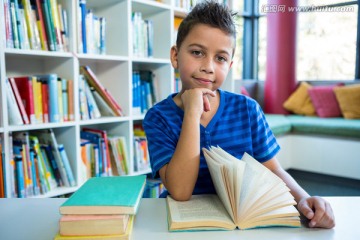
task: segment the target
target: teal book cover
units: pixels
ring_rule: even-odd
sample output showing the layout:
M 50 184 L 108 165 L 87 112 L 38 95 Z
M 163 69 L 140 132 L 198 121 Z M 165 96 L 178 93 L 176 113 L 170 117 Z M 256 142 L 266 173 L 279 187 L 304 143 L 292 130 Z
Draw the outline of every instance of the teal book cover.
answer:
M 63 214 L 136 214 L 144 189 L 146 181 L 146 175 L 140 175 L 138 176 L 131 176 L 97 177 L 91 178 L 86 182 L 67 200 L 60 206 L 60 213 Z

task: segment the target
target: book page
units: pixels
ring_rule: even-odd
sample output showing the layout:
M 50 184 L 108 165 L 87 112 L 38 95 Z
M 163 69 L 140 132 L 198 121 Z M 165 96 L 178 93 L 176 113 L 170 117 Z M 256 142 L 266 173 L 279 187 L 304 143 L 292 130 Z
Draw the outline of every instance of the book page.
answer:
M 234 215 L 234 219 L 238 219 L 238 209 L 240 205 L 241 186 L 243 185 L 243 177 L 246 165 L 244 161 L 241 161 L 235 157 L 225 151 L 219 147 L 217 148 L 213 147 L 211 148 L 212 152 L 213 152 L 217 153 L 217 157 L 218 155 L 222 161 L 228 161 L 232 163 L 228 170 L 233 172 L 232 176 L 229 175 L 229 178 L 232 178 L 233 189 L 231 195 L 234 199 L 231 203 L 232 203 L 232 208 Z
M 207 162 L 208 166 L 211 176 L 216 192 L 220 199 L 223 204 L 223 205 L 228 212 L 232 219 L 235 219 L 234 216 L 233 210 L 231 204 L 227 186 L 226 185 L 224 178 L 224 164 L 221 164 L 211 156 L 209 151 L 207 149 L 203 149 L 205 158 Z
M 167 198 L 168 209 L 170 214 L 171 223 L 188 222 L 196 222 L 200 223 L 202 221 L 218 221 L 227 222 L 235 227 L 233 222 L 217 195 L 213 194 L 208 194 L 204 195 L 193 195 L 190 200 L 186 201 L 177 201 L 169 196 Z

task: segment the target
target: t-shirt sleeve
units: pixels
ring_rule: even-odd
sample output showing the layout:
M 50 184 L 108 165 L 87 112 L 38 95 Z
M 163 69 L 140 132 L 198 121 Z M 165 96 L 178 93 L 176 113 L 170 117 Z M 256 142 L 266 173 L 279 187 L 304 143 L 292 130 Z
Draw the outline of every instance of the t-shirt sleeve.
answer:
M 254 101 L 255 106 L 250 108 L 251 110 L 250 115 L 251 121 L 252 119 L 251 125 L 251 129 L 253 149 L 254 158 L 260 162 L 264 162 L 274 157 L 279 151 L 280 147 L 266 120 L 265 116 L 259 104 Z
M 159 112 L 153 110 L 149 110 L 145 117 L 143 122 L 143 126 L 145 131 L 148 143 L 148 147 L 150 158 L 150 162 L 152 170 L 152 174 L 154 178 L 159 178 L 159 170 L 166 164 L 170 161 L 176 148 L 177 143 L 174 139 L 173 134 L 169 126 Z

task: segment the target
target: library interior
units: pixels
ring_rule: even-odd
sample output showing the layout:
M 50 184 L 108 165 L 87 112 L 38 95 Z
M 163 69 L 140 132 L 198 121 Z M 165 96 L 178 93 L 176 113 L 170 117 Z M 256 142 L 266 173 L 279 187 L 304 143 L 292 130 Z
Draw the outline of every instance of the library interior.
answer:
M 182 90 L 181 72 L 174 68 L 170 51 L 177 42 L 178 31 L 183 21 L 197 4 L 212 1 L 224 6 L 232 12 L 236 30 L 235 47 L 230 70 L 220 88 L 223 92 L 242 96 L 256 103 L 264 117 L 264 122 L 280 148 L 276 157 L 282 167 L 309 195 L 323 197 L 332 204 L 336 219 L 345 218 L 360 201 L 360 0 L 83 0 L 0 0 L 0 215 L 15 216 L 0 220 L 0 239 L 95 239 L 94 235 L 109 239 L 170 239 L 168 225 L 170 208 L 160 196 L 167 192 L 158 172 L 152 172 L 151 151 L 143 124 L 146 114 L 159 103 Z M 84 193 L 83 187 L 92 179 L 109 178 L 103 186 L 116 195 L 115 185 L 127 184 L 127 190 L 122 189 L 120 202 L 131 202 L 134 212 L 125 218 L 101 212 L 103 219 L 68 213 L 69 218 L 58 211 L 69 200 Z M 197 231 L 175 232 L 174 239 L 218 239 L 222 237 L 233 239 L 240 236 L 250 239 L 262 239 L 267 236 L 278 239 L 304 233 L 304 239 L 353 239 L 360 236 L 360 232 L 349 219 L 341 219 L 333 230 L 316 232 L 287 228 L 282 232 L 276 228 L 238 233 Z M 26 226 L 24 231 L 16 230 L 16 221 L 24 214 L 20 222 L 25 225 L 38 210 L 38 227 Z M 38 238 L 36 232 L 46 227 L 47 215 L 51 220 L 51 226 Z M 118 182 L 112 187 L 110 179 L 121 177 Z M 160 220 L 150 221 L 158 212 Z M 344 233 L 353 227 L 351 234 Z M 122 229 L 113 229 L 122 224 Z

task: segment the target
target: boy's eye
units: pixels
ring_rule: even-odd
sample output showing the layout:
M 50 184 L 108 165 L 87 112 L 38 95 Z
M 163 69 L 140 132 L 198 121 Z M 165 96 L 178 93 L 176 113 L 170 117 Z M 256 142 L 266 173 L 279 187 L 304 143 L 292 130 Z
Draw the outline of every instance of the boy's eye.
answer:
M 217 60 L 221 62 L 226 62 L 227 60 L 225 57 L 219 56 L 218 55 Z
M 201 56 L 204 54 L 200 51 L 194 50 L 190 52 L 192 53 L 192 54 L 196 56 Z

